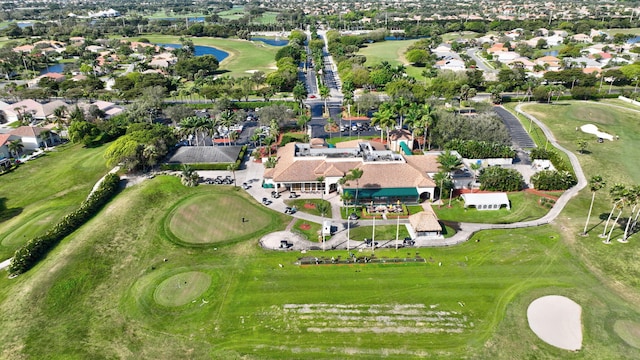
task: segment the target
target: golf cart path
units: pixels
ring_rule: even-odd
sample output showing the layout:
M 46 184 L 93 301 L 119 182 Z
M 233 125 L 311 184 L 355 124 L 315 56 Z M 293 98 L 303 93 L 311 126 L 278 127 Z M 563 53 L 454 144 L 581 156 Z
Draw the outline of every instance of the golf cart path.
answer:
M 430 239 L 423 237 L 418 237 L 414 239 L 416 247 L 433 247 L 450 246 L 466 242 L 475 232 L 493 229 L 510 229 L 531 227 L 549 224 L 557 218 L 569 201 L 587 186 L 587 180 L 576 155 L 559 144 L 550 129 L 543 123 L 535 117 L 521 110 L 522 103 L 515 108 L 516 113 L 524 116 L 540 127 L 550 143 L 568 156 L 577 178 L 577 184 L 563 193 L 557 200 L 555 204 L 546 215 L 536 220 L 504 224 L 458 223 L 459 229 L 453 237 L 441 239 Z M 333 210 L 333 223 L 339 222 L 339 230 L 330 239 L 325 242 L 324 247 L 328 249 L 345 248 L 357 248 L 365 245 L 360 241 L 348 241 L 346 228 L 350 225 L 340 217 L 340 213 Z M 306 213 L 298 212 L 292 216 L 322 224 L 323 218 Z M 350 223 L 359 226 L 373 226 L 373 220 L 358 220 Z M 375 220 L 377 225 L 395 225 L 397 220 Z M 301 246 L 318 247 L 319 243 L 304 240 Z M 394 239 L 392 241 L 386 245 L 393 245 Z M 405 219 L 401 224 L 407 224 Z

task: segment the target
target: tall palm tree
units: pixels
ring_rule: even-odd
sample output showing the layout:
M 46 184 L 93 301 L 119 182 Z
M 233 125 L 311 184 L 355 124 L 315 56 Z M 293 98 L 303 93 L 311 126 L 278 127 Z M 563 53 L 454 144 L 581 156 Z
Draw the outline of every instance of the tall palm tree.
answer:
M 589 222 L 594 202 L 596 192 L 600 190 L 606 186 L 606 183 L 600 175 L 596 175 L 591 177 L 589 183 L 590 189 L 592 193 L 592 197 L 589 209 L 588 215 L 582 235 L 587 235 L 587 229 Z
M 430 140 L 431 136 L 431 132 L 430 130 L 435 122 L 437 121 L 436 109 L 429 104 L 424 104 L 422 110 L 422 116 L 420 122 L 421 125 L 424 130 L 423 147 L 424 152 L 424 146 L 427 142 L 427 133 L 429 136 L 429 143 L 428 150 L 430 150 L 431 141 Z
M 610 190 L 610 194 L 614 202 L 612 209 L 609 215 L 602 234 L 601 233 L 601 237 L 607 237 L 606 244 L 610 243 L 610 237 L 613 229 L 619 218 L 621 213 L 624 208 L 624 202 L 627 195 L 627 189 L 625 185 L 617 183 L 618 184 L 614 184 Z M 617 208 L 619 211 L 618 216 L 612 225 L 608 234 L 607 233 L 608 226 L 613 214 Z
M 239 169 L 239 164 L 236 162 L 233 163 L 228 165 L 227 170 L 232 172 L 233 177 L 234 181 L 234 187 L 237 187 L 236 177 L 235 175 L 235 171 Z
M 356 189 L 355 193 L 354 202 L 356 205 L 358 202 L 359 180 L 363 175 L 363 170 L 358 168 L 354 168 L 349 171 L 340 181 L 341 184 L 345 184 L 349 182 L 350 181 L 355 181 L 356 183 Z
M 380 126 L 381 135 L 381 139 L 385 140 L 384 139 L 383 130 L 389 130 L 389 126 L 395 124 L 395 115 L 391 109 L 381 107 L 378 111 L 374 113 L 371 119 L 371 124 Z
M 328 105 L 327 101 L 330 96 L 330 88 L 325 85 L 320 85 L 318 90 L 321 98 L 324 102 L 324 111 L 327 115 L 328 117 Z
M 628 203 L 633 206 L 631 210 L 631 213 L 626 223 L 623 237 L 621 242 L 626 242 L 629 235 L 630 226 L 635 213 L 638 206 L 638 202 L 640 199 L 640 186 L 634 185 L 628 190 L 628 194 L 627 199 Z
M 409 102 L 406 101 L 404 97 L 401 96 L 394 101 L 393 105 L 392 105 L 395 112 L 400 118 L 400 126 L 401 128 L 404 124 L 403 125 L 404 119 L 404 115 L 405 115 L 407 111 L 409 106 Z
M 229 146 L 231 141 L 230 136 L 231 131 L 230 130 L 231 126 L 235 124 L 236 120 L 236 117 L 234 112 L 230 110 L 228 110 L 221 112 L 217 117 L 217 119 L 221 126 L 225 127 L 226 129 L 226 133 L 229 140 Z
M 9 152 L 13 154 L 15 159 L 16 158 L 17 158 L 24 148 L 24 144 L 23 144 L 21 139 L 17 139 L 9 142 L 8 147 Z

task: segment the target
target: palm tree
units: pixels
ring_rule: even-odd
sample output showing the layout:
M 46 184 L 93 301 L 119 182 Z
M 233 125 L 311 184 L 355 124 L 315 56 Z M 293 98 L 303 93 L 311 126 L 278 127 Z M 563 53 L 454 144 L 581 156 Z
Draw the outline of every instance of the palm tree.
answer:
M 232 110 L 228 110 L 221 112 L 217 117 L 217 119 L 221 126 L 225 127 L 226 129 L 227 136 L 229 140 L 229 146 L 231 141 L 230 136 L 231 130 L 230 132 L 230 127 L 235 124 L 236 118 L 235 114 Z
M 301 131 L 305 131 L 306 128 L 308 123 L 311 121 L 311 117 L 310 116 L 306 114 L 303 114 L 298 117 L 297 124 L 300 128 Z
M 144 148 L 142 154 L 142 155 L 144 159 L 144 164 L 147 165 L 152 168 L 152 167 L 156 165 L 158 161 L 159 154 L 157 146 L 152 144 L 147 144 Z
M 605 187 L 606 183 L 600 175 L 592 176 L 589 182 L 590 189 L 592 193 L 592 197 L 589 209 L 588 215 L 582 235 L 587 235 L 587 229 L 589 222 L 594 202 L 596 192 Z
M 24 148 L 24 144 L 23 144 L 21 139 L 17 139 L 9 142 L 8 147 L 9 152 L 13 154 L 15 159 L 16 158 L 17 158 Z
M 260 134 L 259 134 L 256 132 L 255 131 L 251 137 L 250 136 L 250 140 L 253 144 L 255 148 L 256 147 L 258 142 L 261 140 Z
M 400 118 L 400 127 L 402 127 L 404 122 L 404 116 L 407 111 L 409 104 L 404 98 L 405 97 L 398 97 L 400 98 L 396 99 L 392 106 L 395 111 L 395 112 Z
M 239 169 L 239 164 L 236 162 L 233 163 L 228 165 L 227 170 L 232 172 L 232 173 L 234 180 L 234 187 L 237 187 L 235 172 L 235 171 Z
M 619 209 L 619 217 L 622 210 L 624 206 L 624 200 L 627 195 L 627 191 L 626 186 L 622 184 L 616 183 L 612 187 L 609 191 L 614 203 L 611 211 L 609 215 L 602 234 L 599 236 L 604 237 L 608 237 L 605 243 L 609 243 L 610 239 L 611 231 L 609 231 L 609 235 L 607 236 L 607 232 L 608 226 L 612 216 L 616 209 Z M 612 225 L 611 230 L 616 226 Z M 618 219 L 616 219 L 615 224 Z
M 627 199 L 630 205 L 634 205 L 631 210 L 631 213 L 626 223 L 624 234 L 621 242 L 626 242 L 629 235 L 630 226 L 638 205 L 638 201 L 640 198 L 640 186 L 634 184 L 628 191 Z
M 197 186 L 199 177 L 197 173 L 188 165 L 184 164 L 182 167 L 181 177 L 182 179 L 182 183 L 186 186 L 190 187 Z
M 374 113 L 371 119 L 371 124 L 380 126 L 381 135 L 381 139 L 385 140 L 384 139 L 383 131 L 386 129 L 388 133 L 389 125 L 393 126 L 395 123 L 395 115 L 391 109 L 383 107 L 381 107 L 378 111 Z
M 356 183 L 356 189 L 355 193 L 354 204 L 358 204 L 358 200 L 359 180 L 363 175 L 363 170 L 358 168 L 353 168 L 338 181 L 342 185 L 347 184 L 351 181 L 355 181 Z M 344 189 L 343 192 L 344 194 Z
M 324 111 L 327 115 L 328 117 L 328 106 L 327 101 L 330 96 L 330 89 L 325 85 L 320 85 L 319 88 L 319 93 L 321 98 L 324 102 Z
M 476 162 L 470 164 L 470 169 L 473 171 L 474 175 L 474 181 L 475 183 L 477 178 L 478 172 L 482 167 L 481 163 Z
M 431 139 L 431 132 L 430 130 L 434 123 L 437 119 L 436 113 L 436 109 L 429 104 L 424 104 L 422 110 L 422 116 L 420 122 L 421 127 L 424 129 L 423 147 L 422 149 L 424 152 L 424 145 L 427 141 L 427 133 Z M 429 139 L 429 142 L 428 150 L 430 150 L 431 141 Z
M 60 106 L 56 108 L 55 108 L 53 112 L 54 119 L 55 117 L 54 123 L 60 127 L 62 125 L 63 119 L 67 113 L 67 108 L 64 106 Z
M 461 159 L 450 151 L 445 151 L 438 156 L 439 168 L 443 171 L 449 173 L 459 168 L 462 164 Z
M 320 176 L 316 178 L 316 182 L 321 183 L 319 184 L 324 184 L 325 178 L 324 176 Z M 321 198 L 323 201 L 324 189 L 324 185 L 322 188 L 321 194 Z

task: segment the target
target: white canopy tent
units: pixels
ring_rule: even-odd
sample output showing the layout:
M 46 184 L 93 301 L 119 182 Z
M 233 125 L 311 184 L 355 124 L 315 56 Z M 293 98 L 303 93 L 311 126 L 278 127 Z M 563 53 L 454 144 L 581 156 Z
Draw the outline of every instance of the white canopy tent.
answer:
M 464 208 L 472 206 L 479 210 L 496 210 L 500 209 L 504 205 L 508 209 L 510 209 L 510 203 L 507 194 L 503 192 L 498 193 L 474 193 L 462 194 L 461 196 L 465 202 Z

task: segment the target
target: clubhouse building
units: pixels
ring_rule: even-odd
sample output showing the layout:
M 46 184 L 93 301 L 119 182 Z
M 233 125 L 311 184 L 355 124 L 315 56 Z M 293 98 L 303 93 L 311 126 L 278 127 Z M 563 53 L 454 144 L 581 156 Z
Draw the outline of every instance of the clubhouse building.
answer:
M 399 202 L 413 204 L 433 199 L 436 186 L 430 175 L 438 171 L 437 155 L 402 155 L 386 149 L 381 142 L 353 140 L 336 144 L 335 148 L 302 143 L 289 143 L 278 150 L 276 167 L 265 170 L 265 184 L 274 186 L 279 192 L 286 191 L 320 193 L 328 194 L 332 192 L 349 193 L 350 197 L 355 200 L 357 188 L 357 202 L 363 204 L 395 204 Z M 362 178 L 342 184 L 338 182 L 353 169 L 362 169 Z

